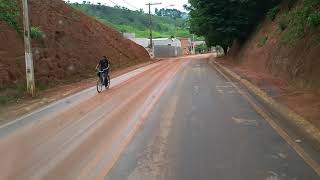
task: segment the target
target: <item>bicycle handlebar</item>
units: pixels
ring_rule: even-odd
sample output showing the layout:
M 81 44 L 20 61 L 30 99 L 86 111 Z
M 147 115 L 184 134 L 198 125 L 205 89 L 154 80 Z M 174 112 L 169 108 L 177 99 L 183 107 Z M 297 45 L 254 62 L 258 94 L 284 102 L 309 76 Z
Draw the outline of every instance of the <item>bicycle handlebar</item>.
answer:
M 109 68 L 110 67 L 106 68 L 101 71 L 99 69 L 99 72 L 103 72 L 109 69 Z

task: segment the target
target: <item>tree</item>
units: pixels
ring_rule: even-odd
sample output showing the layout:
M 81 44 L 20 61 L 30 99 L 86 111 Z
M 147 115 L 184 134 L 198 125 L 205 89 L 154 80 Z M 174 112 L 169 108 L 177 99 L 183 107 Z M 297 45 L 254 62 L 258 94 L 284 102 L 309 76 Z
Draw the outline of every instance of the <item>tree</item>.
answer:
M 176 9 L 167 9 L 161 8 L 160 10 L 156 8 L 155 10 L 155 14 L 159 16 L 164 16 L 174 18 L 181 18 L 184 13 Z
M 222 46 L 225 51 L 232 45 L 235 40 L 241 43 L 245 42 L 245 41 L 264 17 L 267 11 L 279 2 L 281 0 L 261 0 L 258 2 L 255 0 L 231 0 L 227 1 L 215 0 L 189 0 L 190 6 L 184 6 L 189 11 L 190 19 L 189 21 L 190 25 L 190 31 L 195 34 L 199 36 L 204 36 L 206 40 L 207 45 L 210 47 L 218 44 Z

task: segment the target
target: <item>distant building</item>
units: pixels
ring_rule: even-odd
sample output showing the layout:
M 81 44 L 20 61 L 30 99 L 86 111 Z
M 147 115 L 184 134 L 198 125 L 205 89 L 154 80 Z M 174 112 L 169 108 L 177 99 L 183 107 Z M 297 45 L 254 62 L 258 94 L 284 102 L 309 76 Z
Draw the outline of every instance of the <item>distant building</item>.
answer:
M 142 46 L 145 48 L 148 48 L 150 44 L 150 40 L 147 38 L 127 38 Z
M 154 46 L 154 56 L 157 57 L 175 57 L 182 56 L 183 54 L 182 49 L 181 42 L 179 39 L 171 38 L 159 38 L 153 40 Z
M 128 39 L 133 38 L 135 38 L 135 33 L 126 32 L 122 33 L 124 35 L 122 36 Z
M 195 47 L 201 45 L 206 44 L 205 41 L 195 41 L 193 42 Z
M 150 50 L 150 39 L 146 38 L 140 38 L 130 37 L 132 38 L 127 38 L 129 39 L 137 44 L 141 45 L 142 46 L 149 52 L 151 57 L 173 57 L 182 56 L 183 54 L 183 52 L 181 42 L 179 39 L 172 38 L 161 38 L 153 39 L 153 51 Z

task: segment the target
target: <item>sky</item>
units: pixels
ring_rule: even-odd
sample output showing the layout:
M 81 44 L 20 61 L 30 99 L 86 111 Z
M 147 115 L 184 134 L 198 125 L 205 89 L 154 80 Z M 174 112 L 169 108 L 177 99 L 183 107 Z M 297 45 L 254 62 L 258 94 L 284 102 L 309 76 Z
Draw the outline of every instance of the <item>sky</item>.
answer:
M 148 7 L 144 4 L 150 3 L 148 2 L 156 3 L 160 2 L 162 3 L 161 5 L 153 6 L 152 11 L 153 12 L 156 7 L 159 9 L 164 7 L 171 8 L 180 9 L 178 10 L 184 11 L 183 6 L 183 5 L 188 3 L 188 0 L 87 0 L 85 1 L 89 1 L 92 3 L 96 3 L 100 2 L 101 4 L 105 4 L 109 6 L 115 6 L 115 4 L 126 7 L 132 10 L 136 10 L 142 8 L 146 12 L 148 11 Z M 81 3 L 85 0 L 70 0 L 70 2 L 76 2 Z M 171 7 L 167 7 L 170 5 L 175 5 Z

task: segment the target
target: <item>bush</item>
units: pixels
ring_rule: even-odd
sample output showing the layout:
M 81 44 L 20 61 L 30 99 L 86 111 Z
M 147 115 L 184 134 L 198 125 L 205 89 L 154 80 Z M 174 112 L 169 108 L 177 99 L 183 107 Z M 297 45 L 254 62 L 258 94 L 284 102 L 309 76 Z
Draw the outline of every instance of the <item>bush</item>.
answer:
M 281 42 L 287 45 L 294 45 L 297 41 L 301 39 L 305 36 L 305 32 L 307 32 L 308 27 L 316 27 L 320 25 L 320 13 L 318 9 L 320 8 L 320 0 L 302 0 L 296 7 L 292 9 L 286 14 L 282 16 L 279 22 L 279 28 L 283 31 L 284 31 L 281 38 Z M 291 0 L 289 1 L 292 5 L 296 3 L 296 0 Z
M 307 19 L 307 22 L 309 26 L 316 27 L 319 25 L 320 25 L 320 12 L 314 12 L 312 13 L 311 13 Z
M 290 9 L 296 4 L 297 0 L 288 0 L 288 8 Z
M 303 8 L 297 8 L 292 10 L 287 14 L 284 16 L 283 17 L 282 21 L 284 24 L 287 23 L 286 30 L 282 37 L 282 41 L 284 44 L 291 45 L 295 44 L 295 42 L 303 37 L 305 33 L 306 20 L 308 16 L 309 9 L 305 7 L 301 7 Z
M 279 6 L 277 6 L 269 10 L 267 14 L 267 18 L 272 21 L 274 20 L 276 16 L 279 12 L 280 10 Z
M 40 27 L 31 27 L 30 35 L 32 39 L 38 39 L 36 40 L 42 39 L 44 34 L 42 30 L 41 31 Z
M 268 40 L 268 36 L 267 35 L 261 39 L 258 44 L 257 47 L 260 48 L 264 46 Z
M 283 31 L 288 27 L 289 23 L 288 12 L 287 14 L 283 14 L 280 18 L 279 23 L 279 27 L 281 31 Z
M 0 0 L 0 20 L 5 22 L 12 27 L 18 32 L 20 33 L 21 32 L 21 28 L 18 22 L 19 12 L 18 6 L 16 0 Z

